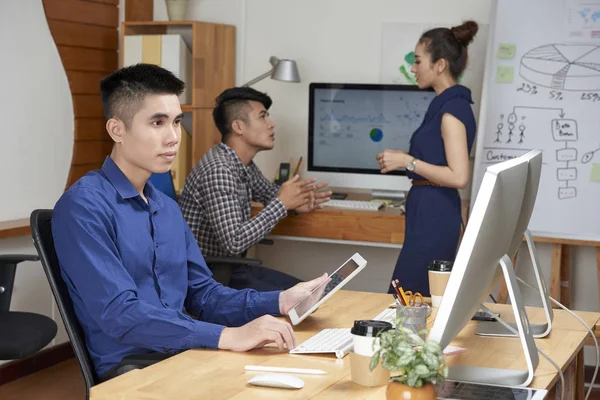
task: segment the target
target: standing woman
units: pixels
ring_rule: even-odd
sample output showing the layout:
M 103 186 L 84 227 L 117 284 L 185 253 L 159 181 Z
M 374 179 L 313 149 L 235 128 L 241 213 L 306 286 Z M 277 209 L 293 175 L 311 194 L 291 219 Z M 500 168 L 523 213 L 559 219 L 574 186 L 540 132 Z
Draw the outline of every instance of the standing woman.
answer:
M 465 188 L 469 181 L 469 154 L 476 134 L 476 124 L 471 106 L 472 102 L 470 89 L 456 83 L 465 69 L 468 57 L 467 47 L 479 29 L 475 21 L 468 21 L 451 29 L 438 28 L 427 31 L 420 38 L 415 49 L 415 61 L 411 69 L 420 88 L 433 88 L 437 95 L 431 102 L 421 125 L 412 135 L 409 152 L 387 149 L 376 156 L 382 173 L 405 168 L 412 185 L 406 200 L 406 218 L 405 241 L 393 273 L 393 279 L 398 279 L 405 290 L 418 291 L 424 296 L 430 296 L 427 265 L 434 260 L 454 260 L 456 253 L 461 227 L 461 200 L 457 189 Z

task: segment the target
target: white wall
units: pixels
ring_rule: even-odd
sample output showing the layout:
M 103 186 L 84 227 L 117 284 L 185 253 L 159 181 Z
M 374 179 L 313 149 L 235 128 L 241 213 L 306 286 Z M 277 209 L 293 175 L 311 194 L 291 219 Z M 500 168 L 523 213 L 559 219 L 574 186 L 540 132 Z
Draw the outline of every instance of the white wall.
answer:
M 268 56 L 295 59 L 298 63 L 302 80 L 301 84 L 289 84 L 268 80 L 258 83 L 253 87 L 268 92 L 273 98 L 272 115 L 276 123 L 276 149 L 258 154 L 257 163 L 268 177 L 273 177 L 280 161 L 307 155 L 308 84 L 313 81 L 354 82 L 378 82 L 382 22 L 458 23 L 467 18 L 472 18 L 483 24 L 489 23 L 491 0 L 465 0 L 455 1 L 435 0 L 409 1 L 387 0 L 250 0 L 191 0 L 187 19 L 232 24 L 237 26 L 237 84 L 241 84 L 268 70 Z M 280 240 L 273 246 L 257 246 L 256 255 L 268 266 L 289 271 L 302 278 L 310 278 L 325 270 L 331 271 L 355 251 L 359 251 L 369 262 L 367 269 L 352 282 L 350 288 L 379 292 L 386 290 L 399 250 L 393 249 Z M 572 253 L 572 309 L 600 311 L 595 265 L 595 254 L 592 248 L 577 248 Z M 545 268 L 545 276 L 549 281 L 550 245 L 538 244 L 539 257 Z M 530 282 L 534 282 L 527 259 L 521 256 L 517 267 L 521 275 Z M 164 1 L 154 0 L 155 20 L 167 20 Z M 528 304 L 539 305 L 538 297 L 526 289 L 525 294 Z M 483 62 L 485 55 L 470 54 L 472 62 Z
M 64 190 L 71 161 L 73 144 L 74 126 L 72 101 L 66 76 L 55 45 L 48 28 L 41 0 L 22 1 L 2 1 L 0 16 L 0 52 L 2 56 L 2 89 L 0 93 L 0 103 L 5 122 L 0 134 L 2 141 L 0 148 L 0 184 L 2 191 L 0 198 L 0 221 L 28 218 L 34 208 L 51 208 Z M 66 336 L 40 263 L 26 262 L 18 266 L 11 306 L 12 310 L 39 312 L 57 320 L 60 327 L 58 335 L 51 345 L 66 341 Z M 29 236 L 0 240 L 0 254 L 14 253 L 36 254 Z

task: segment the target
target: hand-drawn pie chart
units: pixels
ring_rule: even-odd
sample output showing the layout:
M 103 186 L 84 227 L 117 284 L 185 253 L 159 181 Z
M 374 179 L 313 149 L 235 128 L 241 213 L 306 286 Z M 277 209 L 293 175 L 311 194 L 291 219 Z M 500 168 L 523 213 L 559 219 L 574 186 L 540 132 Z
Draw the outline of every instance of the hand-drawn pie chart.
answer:
M 520 73 L 523 78 L 538 85 L 558 90 L 577 91 L 593 91 L 600 90 L 600 45 L 550 44 L 532 49 L 521 58 Z

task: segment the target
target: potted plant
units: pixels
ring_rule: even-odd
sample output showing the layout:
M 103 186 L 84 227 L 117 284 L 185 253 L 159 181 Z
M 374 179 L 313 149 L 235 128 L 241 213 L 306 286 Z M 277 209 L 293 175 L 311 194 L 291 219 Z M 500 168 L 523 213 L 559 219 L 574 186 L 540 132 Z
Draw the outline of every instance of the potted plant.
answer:
M 442 348 L 437 342 L 423 340 L 427 333 L 426 329 L 416 333 L 411 329 L 403 325 L 404 317 L 396 317 L 394 323 L 397 328 L 385 331 L 379 334 L 379 346 L 372 357 L 370 365 L 371 370 L 375 369 L 380 362 L 384 368 L 388 369 L 392 374 L 386 390 L 386 400 L 406 399 L 435 400 L 437 396 L 436 384 L 443 381 L 447 375 L 447 368 Z

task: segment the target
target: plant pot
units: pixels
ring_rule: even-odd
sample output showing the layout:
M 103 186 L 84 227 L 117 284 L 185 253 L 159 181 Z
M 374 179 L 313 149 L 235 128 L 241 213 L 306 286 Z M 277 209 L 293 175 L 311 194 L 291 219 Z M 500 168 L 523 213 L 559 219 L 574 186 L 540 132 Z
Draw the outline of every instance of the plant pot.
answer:
M 398 382 L 390 381 L 387 386 L 386 393 L 386 400 L 437 400 L 437 391 L 435 386 L 429 383 L 419 388 L 412 387 Z
M 169 20 L 173 21 L 177 21 L 186 20 L 186 14 L 189 2 L 189 0 L 166 0 L 167 12 Z

